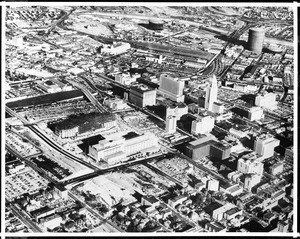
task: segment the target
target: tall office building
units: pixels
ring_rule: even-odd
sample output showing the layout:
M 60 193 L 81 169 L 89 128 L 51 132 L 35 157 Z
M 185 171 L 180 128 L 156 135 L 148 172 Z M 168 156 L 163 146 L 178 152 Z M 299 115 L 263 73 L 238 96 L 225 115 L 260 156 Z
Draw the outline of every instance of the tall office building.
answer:
M 249 30 L 248 43 L 248 48 L 249 50 L 260 54 L 262 52 L 264 41 L 265 34 L 265 30 L 260 28 L 253 28 Z
M 279 140 L 274 138 L 272 135 L 268 134 L 263 134 L 258 137 L 257 137 L 255 141 L 254 148 L 255 152 L 265 159 L 266 158 L 272 157 L 274 153 L 274 148 L 278 146 L 279 146 L 280 142 Z
M 280 232 L 288 232 L 288 228 L 289 226 L 287 222 L 287 221 L 280 220 L 279 222 L 278 220 L 277 227 L 277 231 Z
M 218 91 L 217 80 L 215 75 L 214 75 L 210 78 L 209 82 L 209 86 L 206 89 L 205 104 L 205 108 L 210 111 L 212 111 L 213 107 L 213 103 L 217 101 L 217 95 Z
M 177 121 L 176 116 L 171 116 L 173 115 L 169 116 L 166 119 L 166 132 L 172 134 L 170 133 L 175 133 L 176 131 L 176 127 Z
M 219 181 L 214 179 L 212 179 L 208 181 L 207 184 L 207 189 L 213 191 L 219 191 Z
M 225 110 L 225 108 L 224 104 L 218 102 L 214 102 L 213 105 L 212 112 L 215 113 L 219 114 L 223 114 Z
M 206 134 L 210 132 L 214 128 L 214 124 L 215 120 L 212 116 L 207 116 L 198 118 L 197 119 L 192 121 L 191 132 L 191 133 L 196 135 L 201 134 Z
M 243 156 L 242 158 L 238 159 L 237 171 L 238 171 L 245 174 L 256 174 L 261 176 L 263 173 L 263 163 L 261 162 L 262 158 L 257 156 L 258 155 L 254 152 L 248 154 Z
M 160 85 L 158 91 L 160 94 L 164 96 L 164 97 L 176 102 L 184 102 L 184 97 L 183 92 L 185 83 L 184 79 L 180 79 L 164 73 L 160 77 Z
M 263 94 L 258 94 L 255 99 L 255 105 L 260 107 L 265 108 L 272 110 L 276 109 L 277 107 L 276 94 L 272 93 L 265 93 Z
M 251 189 L 261 181 L 262 177 L 261 175 L 253 174 L 249 174 L 247 175 L 246 175 L 244 183 L 244 188 L 250 191 L 251 191 Z
M 179 120 L 180 120 L 180 118 L 184 115 L 188 114 L 188 106 L 183 103 L 177 103 L 179 104 L 171 105 L 167 105 L 166 110 L 166 119 L 169 116 L 176 116 L 176 119 Z
M 264 117 L 263 110 L 262 108 L 258 107 L 253 107 L 249 109 L 248 112 L 248 119 L 252 121 L 255 120 L 259 120 L 263 118 Z
M 129 102 L 130 102 L 142 108 L 146 106 L 152 106 L 156 104 L 156 89 L 150 89 L 148 86 L 144 85 L 140 85 L 136 86 L 132 86 L 130 89 L 129 96 Z

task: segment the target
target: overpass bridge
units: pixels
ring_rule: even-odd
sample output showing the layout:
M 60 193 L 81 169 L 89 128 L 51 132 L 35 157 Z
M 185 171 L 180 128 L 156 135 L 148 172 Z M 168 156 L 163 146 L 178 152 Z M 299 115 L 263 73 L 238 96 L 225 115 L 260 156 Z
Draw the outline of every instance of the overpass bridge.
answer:
M 98 176 L 103 175 L 107 173 L 118 171 L 126 168 L 132 166 L 148 162 L 153 160 L 157 160 L 166 158 L 170 156 L 172 154 L 160 154 L 162 155 L 158 155 L 151 157 L 145 158 L 140 160 L 130 161 L 120 165 L 115 165 L 105 169 L 99 169 L 87 174 L 72 178 L 67 180 L 61 181 L 61 183 L 65 186 L 70 185 L 68 186 L 74 185 Z

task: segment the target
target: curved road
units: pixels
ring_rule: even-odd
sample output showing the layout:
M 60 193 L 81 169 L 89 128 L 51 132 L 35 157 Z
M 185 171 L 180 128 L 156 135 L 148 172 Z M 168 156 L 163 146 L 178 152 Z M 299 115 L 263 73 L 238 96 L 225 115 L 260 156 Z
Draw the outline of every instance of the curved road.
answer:
M 99 168 L 93 165 L 92 165 L 85 161 L 77 157 L 69 152 L 65 150 L 57 143 L 44 134 L 41 130 L 34 125 L 30 125 L 30 124 L 27 120 L 11 109 L 9 107 L 5 106 L 5 111 L 11 115 L 18 118 L 24 124 L 43 140 L 51 147 L 58 151 L 70 159 L 77 161 L 77 162 L 82 164 L 89 168 L 93 169 L 94 170 L 98 170 Z

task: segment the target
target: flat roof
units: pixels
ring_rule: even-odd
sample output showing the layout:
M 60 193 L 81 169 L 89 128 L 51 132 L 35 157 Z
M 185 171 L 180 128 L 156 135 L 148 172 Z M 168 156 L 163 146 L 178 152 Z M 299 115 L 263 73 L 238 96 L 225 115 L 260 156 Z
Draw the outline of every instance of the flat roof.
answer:
M 115 115 L 111 113 L 107 112 L 108 113 L 91 112 L 93 113 L 75 115 L 71 115 L 66 119 L 60 122 L 52 124 L 57 130 L 70 129 L 75 128 L 73 127 L 84 125 L 82 124 L 90 123 L 94 122 L 96 124 L 100 124 L 115 120 Z

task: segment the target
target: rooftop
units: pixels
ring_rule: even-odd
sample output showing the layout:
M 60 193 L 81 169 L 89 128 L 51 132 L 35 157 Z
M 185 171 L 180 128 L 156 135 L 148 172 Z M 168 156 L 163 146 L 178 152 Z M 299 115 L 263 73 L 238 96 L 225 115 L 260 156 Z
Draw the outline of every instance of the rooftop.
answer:
M 114 115 L 110 113 L 102 113 L 94 112 L 86 114 L 72 115 L 70 116 L 66 119 L 60 122 L 52 124 L 58 130 L 72 129 L 73 128 L 77 126 L 80 126 L 85 124 L 95 122 L 93 123 L 101 125 L 100 124 L 115 120 L 115 115 Z

